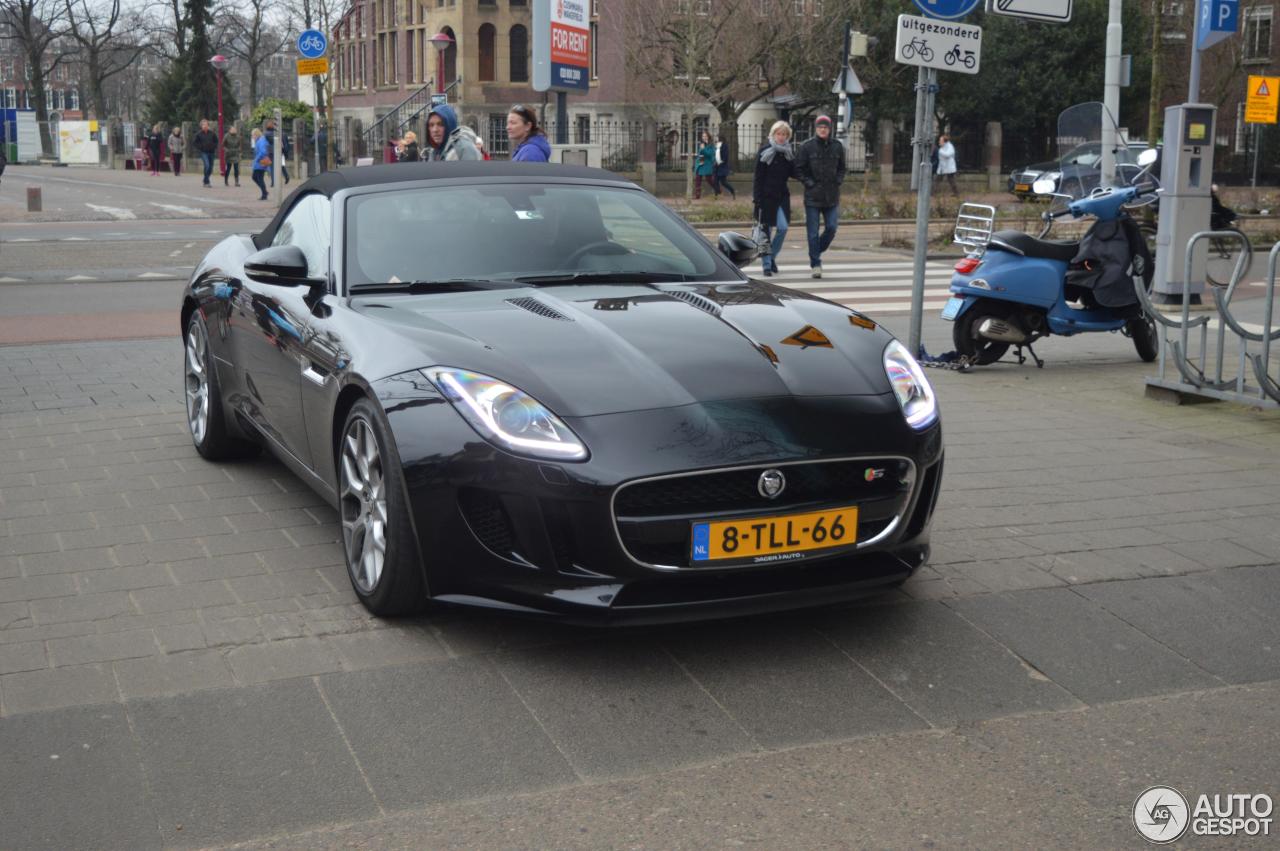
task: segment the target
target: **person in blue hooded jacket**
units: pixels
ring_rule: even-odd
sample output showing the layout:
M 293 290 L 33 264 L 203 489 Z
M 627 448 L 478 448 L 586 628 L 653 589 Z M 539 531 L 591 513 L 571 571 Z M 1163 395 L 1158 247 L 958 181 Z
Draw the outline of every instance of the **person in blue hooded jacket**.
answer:
M 455 110 L 447 104 L 436 104 L 429 110 L 427 121 L 426 144 L 421 151 L 421 159 L 428 161 L 474 161 L 481 160 L 482 156 L 476 143 L 476 135 L 469 127 L 459 124 Z
M 518 105 L 512 107 L 507 116 L 507 130 L 512 152 L 511 160 L 521 162 L 550 162 L 551 149 L 545 135 L 537 123 L 537 114 L 526 106 Z

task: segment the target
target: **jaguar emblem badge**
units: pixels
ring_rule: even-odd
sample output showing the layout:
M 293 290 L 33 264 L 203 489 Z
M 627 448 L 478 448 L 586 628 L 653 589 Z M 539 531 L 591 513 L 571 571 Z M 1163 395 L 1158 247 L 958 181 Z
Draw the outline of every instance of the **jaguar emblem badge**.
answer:
M 762 497 L 773 499 L 777 497 L 785 490 L 786 482 L 784 474 L 779 469 L 770 469 L 761 473 L 758 482 L 758 491 Z

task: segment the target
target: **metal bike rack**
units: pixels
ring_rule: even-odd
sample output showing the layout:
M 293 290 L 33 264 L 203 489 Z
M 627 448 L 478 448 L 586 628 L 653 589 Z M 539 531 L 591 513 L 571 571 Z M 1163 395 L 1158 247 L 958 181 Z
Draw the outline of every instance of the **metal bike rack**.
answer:
M 1273 328 L 1273 307 L 1280 242 L 1275 243 L 1269 254 L 1264 316 L 1261 333 L 1244 328 L 1231 311 L 1231 301 L 1237 287 L 1247 273 L 1248 258 L 1243 250 L 1237 258 L 1228 286 L 1224 288 L 1212 287 L 1217 326 L 1214 373 L 1211 378 L 1206 369 L 1209 350 L 1209 327 L 1214 318 L 1209 314 L 1190 316 L 1190 284 L 1192 277 L 1192 252 L 1197 242 L 1210 239 L 1242 240 L 1248 238 L 1235 231 L 1202 231 L 1194 234 L 1188 242 L 1183 280 L 1182 310 L 1179 318 L 1171 318 L 1153 305 L 1141 283 L 1135 280 L 1135 290 L 1146 314 L 1163 328 L 1177 331 L 1179 339 L 1171 340 L 1165 331 L 1160 334 L 1158 375 L 1147 379 L 1147 385 L 1181 394 L 1194 395 L 1270 409 L 1280 408 L 1280 384 L 1267 373 L 1271 342 L 1280 339 L 1280 328 Z M 1227 330 L 1235 336 L 1237 352 L 1235 376 L 1224 377 Z M 1193 328 L 1200 328 L 1198 357 L 1190 357 L 1190 334 Z M 1171 359 L 1178 372 L 1176 379 L 1168 378 L 1167 365 Z M 1261 353 L 1249 354 L 1249 343 L 1261 343 Z M 1250 365 L 1256 384 L 1249 384 Z

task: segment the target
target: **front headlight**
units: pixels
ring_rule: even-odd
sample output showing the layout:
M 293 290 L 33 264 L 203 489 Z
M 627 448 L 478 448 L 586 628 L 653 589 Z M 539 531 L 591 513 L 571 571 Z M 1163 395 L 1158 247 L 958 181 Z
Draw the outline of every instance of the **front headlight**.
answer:
M 886 347 L 883 358 L 885 371 L 908 424 L 914 429 L 922 430 L 937 420 L 937 407 L 936 396 L 919 363 L 899 341 L 893 340 Z
M 535 457 L 571 461 L 585 460 L 588 456 L 587 449 L 567 425 L 540 403 L 524 392 L 495 378 L 457 368 L 438 367 L 423 371 L 474 429 L 485 438 L 515 453 Z

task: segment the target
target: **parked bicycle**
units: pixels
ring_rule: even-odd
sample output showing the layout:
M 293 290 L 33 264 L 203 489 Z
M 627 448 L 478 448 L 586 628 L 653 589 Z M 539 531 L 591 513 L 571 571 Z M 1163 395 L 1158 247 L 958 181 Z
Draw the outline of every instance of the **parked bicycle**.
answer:
M 1237 235 L 1233 237 L 1213 237 L 1208 240 L 1208 251 L 1206 261 L 1206 278 L 1209 283 L 1218 286 L 1228 286 L 1238 259 L 1243 252 L 1244 256 L 1244 269 L 1248 269 L 1251 262 L 1252 250 L 1250 240 L 1235 223 L 1239 215 L 1220 201 L 1216 185 L 1211 188 L 1211 206 L 1210 226 L 1212 230 L 1231 233 Z

